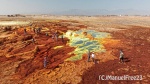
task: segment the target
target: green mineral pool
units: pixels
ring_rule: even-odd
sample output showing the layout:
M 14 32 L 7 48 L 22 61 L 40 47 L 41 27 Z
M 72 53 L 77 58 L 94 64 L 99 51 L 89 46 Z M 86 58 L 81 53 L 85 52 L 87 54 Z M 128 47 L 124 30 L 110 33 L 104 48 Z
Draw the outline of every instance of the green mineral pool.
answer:
M 100 44 L 98 40 L 91 40 L 87 37 L 82 35 L 84 34 L 81 33 L 86 32 L 88 33 L 86 34 L 89 34 L 93 36 L 93 37 L 97 39 L 108 38 L 110 37 L 110 34 L 105 32 L 100 32 L 93 30 L 84 30 L 74 31 L 68 30 L 64 36 L 68 38 L 69 40 L 68 44 L 72 47 L 75 47 L 75 49 L 72 53 L 76 55 L 65 60 L 68 61 L 75 61 L 80 60 L 82 59 L 82 55 L 88 52 L 89 49 L 91 52 L 96 52 L 100 53 L 101 52 L 105 52 L 104 46 L 101 44 Z M 78 36 L 75 36 L 76 35 Z

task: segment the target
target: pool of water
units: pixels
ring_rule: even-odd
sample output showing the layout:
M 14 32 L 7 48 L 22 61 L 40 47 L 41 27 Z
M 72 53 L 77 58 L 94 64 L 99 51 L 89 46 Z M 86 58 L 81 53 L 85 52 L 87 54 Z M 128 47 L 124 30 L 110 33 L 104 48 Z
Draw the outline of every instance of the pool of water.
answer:
M 68 44 L 72 47 L 73 47 L 77 48 L 71 53 L 73 53 L 76 55 L 72 57 L 67 59 L 68 60 L 73 61 L 80 60 L 82 59 L 82 55 L 88 52 L 89 49 L 91 52 L 100 52 L 98 53 L 103 52 L 105 52 L 104 46 L 97 40 L 101 40 L 102 38 L 106 38 L 110 37 L 110 34 L 105 32 L 100 32 L 93 30 L 84 30 L 74 31 L 68 30 L 65 35 L 65 38 L 66 36 L 69 40 Z M 97 39 L 95 40 L 91 40 L 91 39 L 87 37 L 82 34 L 83 32 L 87 32 L 87 34 L 89 34 L 93 36 L 95 38 Z

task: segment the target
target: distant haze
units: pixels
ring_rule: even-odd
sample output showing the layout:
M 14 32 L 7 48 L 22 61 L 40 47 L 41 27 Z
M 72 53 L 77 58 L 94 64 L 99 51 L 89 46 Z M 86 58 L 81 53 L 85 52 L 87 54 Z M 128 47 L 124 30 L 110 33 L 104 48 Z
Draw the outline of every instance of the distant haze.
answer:
M 150 11 L 144 10 L 140 10 L 128 9 L 124 9 L 110 10 L 98 9 L 84 10 L 76 9 L 73 9 L 66 11 L 53 12 L 50 14 L 59 15 L 150 15 Z
M 15 14 L 48 14 L 65 15 L 107 15 L 112 14 L 116 15 L 120 14 L 127 15 L 150 15 L 150 4 L 149 6 L 150 0 L 0 0 L 0 15 Z

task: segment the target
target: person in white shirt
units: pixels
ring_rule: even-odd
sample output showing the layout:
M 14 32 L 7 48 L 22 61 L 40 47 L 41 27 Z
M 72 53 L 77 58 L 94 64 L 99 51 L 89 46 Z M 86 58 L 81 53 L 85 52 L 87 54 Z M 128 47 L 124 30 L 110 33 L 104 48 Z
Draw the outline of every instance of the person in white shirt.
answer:
M 119 58 L 121 63 L 124 63 L 124 54 L 122 50 L 120 50 L 120 57 Z
M 95 56 L 94 52 L 92 52 L 91 57 L 93 61 L 94 63 L 95 61 Z

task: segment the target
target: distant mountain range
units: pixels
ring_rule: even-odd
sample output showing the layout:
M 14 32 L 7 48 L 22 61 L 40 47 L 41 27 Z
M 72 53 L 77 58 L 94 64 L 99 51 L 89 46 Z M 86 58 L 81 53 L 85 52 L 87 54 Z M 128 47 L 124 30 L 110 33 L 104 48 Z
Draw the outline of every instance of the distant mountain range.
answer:
M 139 10 L 129 9 L 125 9 L 111 10 L 99 9 L 95 10 L 97 9 L 93 10 L 85 10 L 75 9 L 71 9 L 71 10 L 55 12 L 51 12 L 51 14 L 60 15 L 150 15 L 150 11 L 146 10 Z

